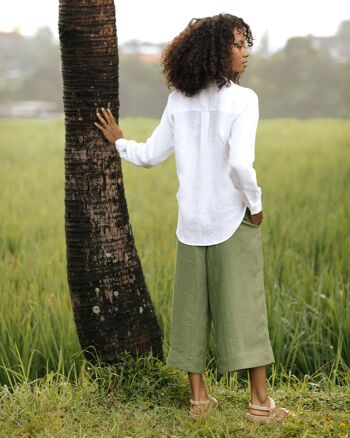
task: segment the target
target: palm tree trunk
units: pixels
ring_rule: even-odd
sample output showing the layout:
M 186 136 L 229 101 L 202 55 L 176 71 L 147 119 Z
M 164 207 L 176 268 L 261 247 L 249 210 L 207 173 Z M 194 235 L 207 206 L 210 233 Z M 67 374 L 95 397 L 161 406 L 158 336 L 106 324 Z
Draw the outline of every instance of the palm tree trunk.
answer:
M 59 0 L 59 27 L 64 95 L 65 129 L 65 228 L 67 251 L 67 265 L 68 281 L 79 341 L 89 359 L 107 363 L 116 363 L 120 354 L 126 350 L 134 357 L 152 351 L 153 355 L 163 360 L 162 337 L 153 306 L 148 292 L 139 258 L 136 250 L 125 197 L 120 157 L 113 145 L 108 144 L 94 124 L 97 108 L 110 108 L 118 121 L 119 111 L 118 86 L 118 52 L 114 0 Z

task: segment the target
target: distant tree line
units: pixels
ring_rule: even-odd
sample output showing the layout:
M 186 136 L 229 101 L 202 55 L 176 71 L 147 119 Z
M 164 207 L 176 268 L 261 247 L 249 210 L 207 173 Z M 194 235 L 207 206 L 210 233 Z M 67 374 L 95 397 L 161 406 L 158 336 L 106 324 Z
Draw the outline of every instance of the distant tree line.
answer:
M 304 118 L 327 117 L 350 118 L 350 19 L 341 23 L 336 34 L 329 37 L 316 37 L 311 35 L 290 38 L 280 50 L 270 53 L 268 49 L 268 36 L 266 35 L 251 55 L 247 70 L 241 81 L 241 85 L 253 88 L 259 96 L 261 118 L 291 117 Z M 58 110 L 63 112 L 61 66 L 58 46 L 49 27 L 42 27 L 32 38 L 24 37 L 18 34 L 0 34 L 0 103 L 25 100 L 36 100 L 54 102 Z M 146 61 L 140 54 L 137 42 L 125 43 L 125 53 L 120 46 L 119 72 L 120 80 L 120 116 L 137 116 L 160 117 L 169 91 L 165 84 L 158 61 Z

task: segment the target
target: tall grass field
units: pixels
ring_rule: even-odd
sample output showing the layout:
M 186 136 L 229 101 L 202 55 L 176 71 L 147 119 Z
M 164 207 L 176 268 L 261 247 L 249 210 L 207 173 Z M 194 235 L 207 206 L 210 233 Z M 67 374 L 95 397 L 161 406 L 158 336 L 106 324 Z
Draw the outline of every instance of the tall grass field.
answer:
M 249 424 L 244 418 L 249 396 L 246 370 L 217 376 L 214 339 L 210 339 L 206 380 L 210 392 L 219 399 L 220 409 L 199 422 L 189 418 L 187 412 L 190 392 L 186 373 L 167 366 L 151 357 L 136 359 L 125 356 L 125 365 L 108 368 L 94 367 L 85 361 L 77 338 L 67 282 L 64 231 L 64 120 L 4 120 L 0 121 L 0 191 L 0 437 L 15 436 L 149 436 L 292 437 L 335 436 L 350 437 L 350 144 L 350 121 L 334 119 L 308 120 L 281 119 L 260 121 L 257 134 L 255 167 L 261 188 L 264 218 L 261 228 L 264 258 L 265 286 L 271 339 L 276 361 L 268 370 L 268 382 L 271 394 L 280 404 L 297 412 L 297 418 L 275 426 Z M 178 186 L 173 154 L 165 163 L 148 170 L 122 161 L 126 197 L 137 249 L 164 338 L 164 355 L 168 352 L 176 237 L 177 205 L 175 196 Z M 145 141 L 159 121 L 154 119 L 126 118 L 119 121 L 125 137 Z M 116 385 L 112 394 L 106 390 L 112 377 Z

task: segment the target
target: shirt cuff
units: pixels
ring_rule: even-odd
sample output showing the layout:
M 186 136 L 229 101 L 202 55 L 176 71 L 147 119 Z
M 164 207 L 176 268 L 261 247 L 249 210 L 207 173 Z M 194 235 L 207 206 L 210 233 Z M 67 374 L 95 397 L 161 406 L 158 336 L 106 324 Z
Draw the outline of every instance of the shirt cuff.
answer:
M 262 205 L 261 201 L 257 203 L 251 208 L 248 206 L 249 210 L 250 210 L 251 214 L 256 214 L 260 212 L 261 210 L 262 212 Z
M 115 146 L 117 151 L 120 153 L 124 152 L 126 148 L 126 145 L 128 141 L 124 138 L 119 138 L 119 139 L 115 141 Z

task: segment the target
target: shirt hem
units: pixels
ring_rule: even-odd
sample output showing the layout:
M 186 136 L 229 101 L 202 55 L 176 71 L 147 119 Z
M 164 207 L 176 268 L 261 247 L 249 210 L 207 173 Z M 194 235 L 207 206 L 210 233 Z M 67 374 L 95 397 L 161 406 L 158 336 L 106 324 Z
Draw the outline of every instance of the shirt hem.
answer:
M 243 213 L 243 214 L 238 225 L 233 228 L 234 229 L 230 231 L 229 235 L 219 240 L 214 242 L 204 243 L 195 243 L 187 241 L 186 240 L 179 237 L 178 230 L 176 230 L 176 235 L 179 241 L 187 245 L 196 246 L 209 246 L 219 244 L 224 242 L 230 238 L 231 238 L 238 228 L 242 222 L 245 215 L 246 210 L 245 206 Z

